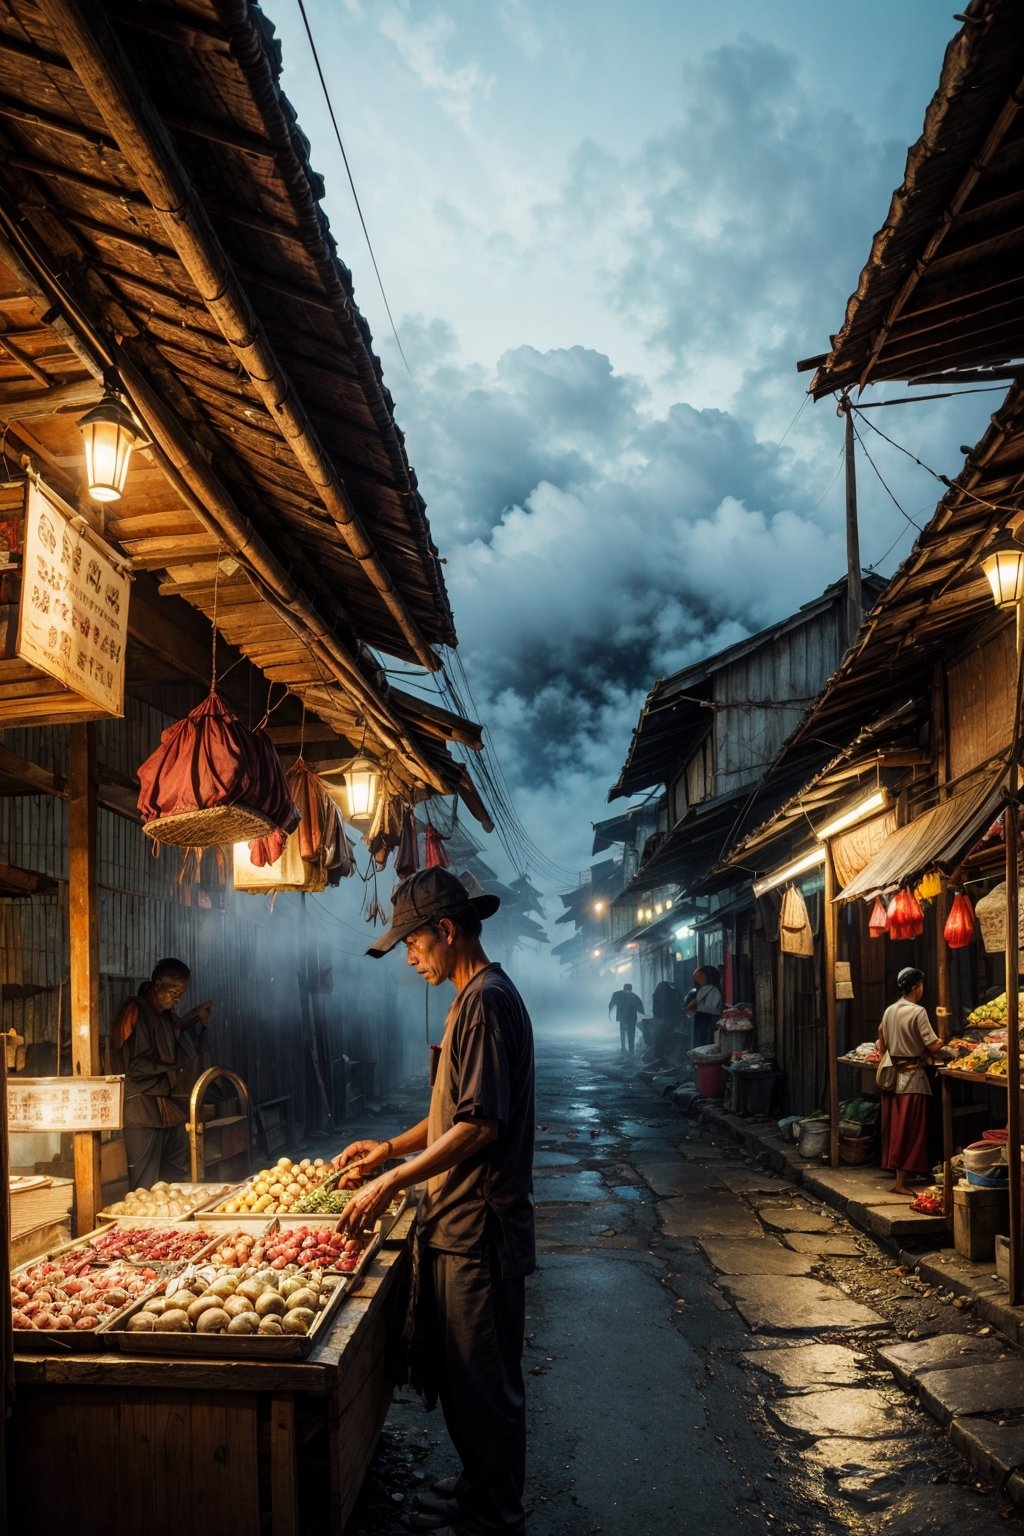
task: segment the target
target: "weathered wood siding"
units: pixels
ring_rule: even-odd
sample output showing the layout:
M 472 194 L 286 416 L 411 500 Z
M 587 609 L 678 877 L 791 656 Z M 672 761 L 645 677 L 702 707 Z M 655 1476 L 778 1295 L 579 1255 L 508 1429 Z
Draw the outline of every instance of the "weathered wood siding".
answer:
M 1013 686 L 1015 673 L 1014 632 L 1012 623 L 985 643 L 947 668 L 947 732 L 950 778 L 957 779 L 984 763 L 1005 748 L 1012 735 L 1013 717 Z
M 720 795 L 736 790 L 762 775 L 804 715 L 809 704 L 836 667 L 842 653 L 841 603 L 835 602 L 829 609 L 784 632 L 770 645 L 752 651 L 714 673 L 715 726 L 714 793 Z

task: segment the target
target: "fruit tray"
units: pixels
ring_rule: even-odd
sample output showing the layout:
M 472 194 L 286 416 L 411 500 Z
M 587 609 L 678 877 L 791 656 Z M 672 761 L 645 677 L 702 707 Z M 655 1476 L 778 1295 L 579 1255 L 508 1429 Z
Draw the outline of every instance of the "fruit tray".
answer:
M 232 1222 L 262 1216 L 267 1220 L 286 1213 L 277 1209 L 280 1204 L 287 1203 L 287 1213 L 307 1220 L 309 1215 L 322 1215 L 326 1213 L 309 1212 L 305 1214 L 291 1211 L 292 1205 L 337 1171 L 322 1159 L 303 1159 L 297 1163 L 283 1157 L 275 1165 L 228 1189 L 198 1208 L 196 1215 L 204 1220 Z M 224 1205 L 236 1205 L 235 1210 L 222 1210 L 217 1208 Z M 272 1195 L 271 1190 L 280 1191 Z
M 203 1253 L 205 1262 L 230 1269 L 263 1265 L 278 1270 L 294 1267 L 300 1271 L 321 1270 L 327 1273 L 353 1274 L 359 1268 L 364 1253 L 379 1233 L 375 1231 L 356 1237 L 342 1232 L 338 1222 L 307 1219 L 308 1225 L 289 1223 L 275 1217 L 271 1222 L 242 1222 L 227 1230 L 218 1227 L 213 1245 Z
M 376 1238 L 365 1249 L 353 1274 L 322 1273 L 316 1283 L 317 1295 L 324 1299 L 305 1332 L 291 1333 L 196 1331 L 135 1331 L 131 1321 L 159 1296 L 144 1298 L 125 1312 L 103 1333 L 103 1347 L 115 1346 L 125 1353 L 215 1359 L 250 1360 L 289 1360 L 305 1358 L 328 1332 L 340 1305 L 372 1258 L 378 1245 Z M 200 1287 L 196 1301 L 208 1299 L 201 1287 L 218 1286 L 219 1281 L 234 1278 L 240 1284 L 249 1279 L 257 1281 L 257 1273 L 249 1269 L 236 1271 L 208 1266 L 194 1266 L 162 1287 L 164 1300 L 171 1285 Z M 253 1315 L 263 1299 L 278 1282 L 272 1282 L 252 1301 Z M 292 1276 L 279 1271 L 277 1279 L 291 1280 Z M 233 1301 L 239 1292 L 231 1292 L 224 1300 Z M 217 1303 L 209 1303 L 206 1310 L 212 1312 Z M 285 1302 L 300 1294 L 294 1290 Z M 261 1322 L 266 1322 L 267 1312 L 262 1313 Z M 301 1285 L 305 1277 L 296 1275 Z
M 209 1183 L 183 1183 L 166 1186 L 167 1191 L 166 1202 L 172 1209 L 159 1211 L 123 1209 L 126 1205 L 131 1206 L 133 1192 L 97 1213 L 97 1222 L 125 1220 L 144 1226 L 187 1220 L 199 1209 L 211 1203 L 216 1203 L 225 1198 L 232 1186 L 227 1184 Z M 154 1186 L 154 1195 L 160 1186 Z
M 14 1352 L 62 1351 L 69 1353 L 93 1352 L 107 1347 L 106 1330 L 153 1295 L 169 1279 L 166 1268 L 162 1274 L 148 1266 L 108 1263 L 96 1265 L 81 1261 L 65 1269 L 58 1257 L 35 1259 L 11 1272 Z M 59 1315 L 68 1319 L 68 1327 L 38 1326 L 33 1319 L 53 1315 L 55 1305 Z M 81 1319 L 90 1315 L 87 1308 L 109 1306 L 109 1311 L 99 1311 L 92 1326 L 85 1326 Z M 74 1316 L 75 1307 L 82 1309 L 78 1320 Z M 25 1326 L 18 1323 L 19 1316 L 26 1319 Z M 112 1296 L 118 1298 L 111 1306 L 109 1300 Z
M 169 1222 L 164 1221 L 140 1222 L 130 1218 L 118 1218 L 48 1253 L 47 1259 L 60 1262 L 85 1261 L 98 1267 L 115 1263 L 152 1267 L 159 1275 L 165 1275 L 200 1257 L 217 1242 L 218 1230 L 193 1221 Z

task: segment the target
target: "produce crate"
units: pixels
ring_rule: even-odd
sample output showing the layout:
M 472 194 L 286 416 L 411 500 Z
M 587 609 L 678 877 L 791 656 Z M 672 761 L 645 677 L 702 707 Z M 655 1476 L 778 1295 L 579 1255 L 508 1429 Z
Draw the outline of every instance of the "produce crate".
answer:
M 154 1294 L 170 1275 L 154 1273 L 138 1293 L 108 1315 L 97 1319 L 95 1326 L 87 1329 L 47 1329 L 14 1327 L 13 1340 L 15 1353 L 60 1352 L 71 1354 L 95 1352 L 107 1348 L 106 1330 Z M 105 1264 L 90 1266 L 83 1276 L 88 1279 L 94 1274 L 115 1279 L 122 1268 L 127 1275 L 138 1276 L 151 1266 Z M 11 1293 L 22 1289 L 21 1283 L 38 1265 L 52 1262 L 47 1258 L 37 1258 L 11 1272 Z
M 953 1190 L 953 1226 L 954 1246 L 957 1254 L 972 1261 L 990 1261 L 994 1258 L 996 1234 L 1007 1230 L 1009 1191 L 979 1187 L 962 1187 L 958 1185 Z
M 128 1321 L 144 1304 L 145 1297 L 120 1315 L 104 1334 L 103 1347 L 114 1345 L 125 1353 L 206 1359 L 255 1360 L 292 1360 L 305 1358 L 329 1331 L 338 1310 L 345 1298 L 358 1282 L 377 1250 L 379 1239 L 375 1239 L 365 1251 L 355 1272 L 345 1275 L 325 1274 L 324 1284 L 332 1290 L 330 1300 L 319 1312 L 309 1332 L 304 1335 L 250 1335 L 138 1332 L 128 1331 Z
M 108 1207 L 97 1213 L 97 1221 L 111 1222 L 120 1221 L 131 1221 L 144 1225 L 179 1222 L 191 1218 L 206 1205 L 219 1202 L 227 1197 L 232 1188 L 230 1184 L 213 1182 L 197 1183 L 183 1182 L 177 1186 L 191 1199 L 185 1211 L 177 1216 L 162 1216 L 126 1213 L 120 1213 Z

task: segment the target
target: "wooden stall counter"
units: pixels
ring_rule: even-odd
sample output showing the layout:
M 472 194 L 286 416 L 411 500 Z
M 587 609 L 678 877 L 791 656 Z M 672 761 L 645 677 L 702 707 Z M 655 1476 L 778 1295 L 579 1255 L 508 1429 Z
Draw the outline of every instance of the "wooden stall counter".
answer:
M 11 1469 L 11 1529 L 28 1536 L 70 1528 L 88 1532 L 143 1530 L 150 1536 L 260 1536 L 296 1536 L 310 1529 L 343 1533 L 370 1462 L 391 1401 L 386 1354 L 403 1295 L 414 1213 L 409 1210 L 341 1308 L 329 1332 L 304 1361 L 202 1361 L 111 1353 L 87 1355 L 23 1354 L 15 1358 L 16 1400 L 8 1431 L 8 1464 Z

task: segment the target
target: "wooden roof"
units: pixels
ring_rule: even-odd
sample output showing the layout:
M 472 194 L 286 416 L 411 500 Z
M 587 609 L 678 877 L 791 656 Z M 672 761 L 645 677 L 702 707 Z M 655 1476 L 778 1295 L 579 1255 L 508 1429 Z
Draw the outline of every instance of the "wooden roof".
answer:
M 319 202 L 323 184 L 309 166 L 307 143 L 278 84 L 279 59 L 271 25 L 248 0 L 0 0 L 0 416 L 9 460 L 24 450 L 60 494 L 85 506 L 77 416 L 98 398 L 103 370 L 115 366 L 130 405 L 154 442 L 132 465 L 127 494 L 106 512 L 103 532 L 129 555 L 136 570 L 155 572 L 160 592 L 197 608 L 271 683 L 281 683 L 348 744 L 380 755 L 409 792 L 462 790 L 476 814 L 486 815 L 445 741 L 480 746 L 479 727 L 390 686 L 377 652 L 434 672 L 441 666 L 436 648 L 456 644 L 453 620 L 425 510 L 370 340 Z
M 963 12 L 964 25 L 947 47 L 939 85 L 927 111 L 921 137 L 909 150 L 904 181 L 895 192 L 830 352 L 797 365 L 816 370 L 809 390 L 815 397 L 888 379 L 921 383 L 975 380 L 979 374 L 1004 377 L 1024 362 L 1024 32 L 1018 0 L 971 0 Z

